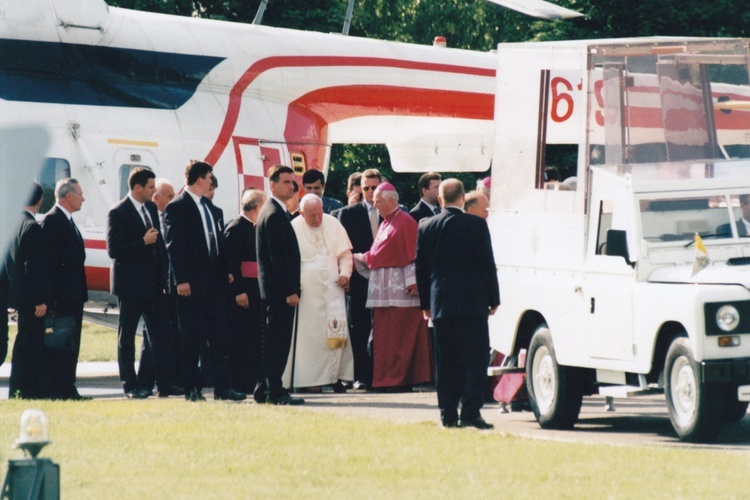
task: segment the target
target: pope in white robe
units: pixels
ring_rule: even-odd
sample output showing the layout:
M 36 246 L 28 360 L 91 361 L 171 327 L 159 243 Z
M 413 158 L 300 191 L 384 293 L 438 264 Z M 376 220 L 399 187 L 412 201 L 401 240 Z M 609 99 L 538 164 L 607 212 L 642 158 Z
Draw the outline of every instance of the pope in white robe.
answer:
M 301 216 L 294 219 L 292 225 L 297 237 L 301 259 L 301 292 L 296 321 L 296 330 L 285 371 L 282 379 L 285 387 L 304 388 L 332 385 L 337 392 L 343 392 L 342 382 L 353 381 L 354 364 L 347 323 L 345 293 L 352 271 L 351 244 L 345 229 L 336 218 L 323 213 L 322 200 L 314 194 L 304 195 L 300 205 Z

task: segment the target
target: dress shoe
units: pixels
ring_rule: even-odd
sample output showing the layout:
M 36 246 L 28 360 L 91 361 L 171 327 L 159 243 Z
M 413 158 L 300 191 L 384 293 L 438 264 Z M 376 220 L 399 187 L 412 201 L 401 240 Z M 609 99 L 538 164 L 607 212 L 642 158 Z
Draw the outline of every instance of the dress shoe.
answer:
M 181 396 L 185 394 L 184 389 L 179 386 L 175 385 L 169 387 L 165 389 L 157 389 L 157 397 L 162 398 L 166 398 L 170 396 Z
M 271 403 L 275 405 L 286 405 L 295 406 L 304 404 L 304 399 L 298 398 L 293 397 L 287 393 L 284 394 L 276 398 L 271 398 Z
M 347 391 L 347 386 L 343 383 L 340 381 L 338 381 L 331 386 L 334 393 L 340 394 L 341 393 L 346 393 Z
M 203 396 L 202 392 L 201 392 L 197 390 L 194 390 L 189 393 L 185 393 L 185 399 L 192 402 L 206 401 L 205 397 Z
M 265 389 L 261 388 L 260 390 L 256 390 L 253 394 L 253 398 L 255 402 L 259 404 L 263 404 L 267 402 L 267 397 L 265 391 Z
M 473 427 L 482 430 L 486 430 L 493 429 L 494 425 L 487 422 L 480 416 L 475 418 L 467 420 L 462 419 L 459 423 L 460 427 Z
M 232 389 L 228 389 L 223 391 L 214 391 L 214 400 L 221 400 L 242 401 L 247 398 L 247 394 Z
M 447 421 L 442 421 L 442 424 L 443 428 L 458 428 L 459 426 L 459 421 L 457 420 L 451 420 Z
M 129 399 L 146 399 L 151 395 L 151 391 L 147 389 L 135 389 L 137 390 L 125 392 L 125 396 Z

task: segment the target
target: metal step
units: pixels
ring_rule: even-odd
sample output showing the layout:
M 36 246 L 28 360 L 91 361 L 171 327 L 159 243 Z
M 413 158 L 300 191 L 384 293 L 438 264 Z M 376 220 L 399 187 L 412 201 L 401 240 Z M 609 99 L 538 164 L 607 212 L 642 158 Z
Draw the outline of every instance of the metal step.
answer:
M 598 388 L 599 394 L 612 397 L 624 398 L 645 395 L 663 394 L 663 389 L 651 388 L 643 388 L 636 386 L 624 385 L 626 386 L 601 386 Z
M 497 376 L 510 373 L 525 373 L 525 368 L 506 368 L 502 366 L 490 366 L 487 370 L 487 376 Z

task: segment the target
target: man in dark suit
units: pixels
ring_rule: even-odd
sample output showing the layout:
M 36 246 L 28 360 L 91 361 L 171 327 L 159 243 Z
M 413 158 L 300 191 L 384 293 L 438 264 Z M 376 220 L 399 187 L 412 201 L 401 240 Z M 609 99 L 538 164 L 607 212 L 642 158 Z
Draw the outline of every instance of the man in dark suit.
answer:
M 42 229 L 35 219 L 41 205 L 43 191 L 40 185 L 34 184 L 30 200 L 23 213 L 5 263 L 4 273 L 9 284 L 7 308 L 18 313 L 18 330 L 13 349 L 13 360 L 9 383 L 9 397 L 32 399 L 44 397 L 44 388 L 40 374 L 42 366 L 44 349 L 44 322 L 51 296 L 49 271 L 42 233 Z M 7 326 L 7 318 L 3 309 L 3 317 Z
M 409 213 L 418 222 L 424 218 L 430 217 L 441 212 L 438 200 L 438 187 L 441 181 L 440 173 L 429 172 L 422 175 L 418 182 L 418 187 L 421 197 L 420 201 L 413 207 Z
M 183 380 L 187 384 L 185 396 L 188 401 L 203 401 L 201 375 L 198 364 L 201 344 L 208 341 L 215 372 L 214 399 L 242 401 L 247 395 L 231 388 L 226 355 L 226 301 L 228 279 L 223 246 L 223 235 L 215 218 L 212 203 L 204 196 L 211 186 L 212 166 L 204 162 L 190 160 L 185 169 L 187 186 L 184 191 L 166 206 L 166 238 L 172 273 L 172 280 L 178 295 L 178 309 L 180 328 L 183 340 Z
M 444 209 L 442 213 L 420 223 L 415 265 L 420 302 L 425 318 L 433 320 L 436 343 L 438 402 L 444 427 L 470 426 L 482 429 L 493 428 L 479 415 L 483 404 L 489 353 L 488 315 L 495 314 L 500 302 L 495 262 L 488 227 L 485 221 L 480 218 L 463 213 L 464 195 L 463 183 L 456 179 L 447 179 L 440 184 L 440 199 Z M 458 405 L 461 401 L 461 417 L 459 425 Z
M 169 326 L 166 298 L 166 292 L 168 275 L 166 249 L 161 233 L 157 208 L 151 199 L 155 190 L 155 175 L 150 169 L 136 168 L 131 171 L 128 182 L 131 192 L 110 210 L 107 221 L 107 247 L 109 256 L 113 259 L 111 270 L 112 293 L 118 297 L 119 305 L 118 346 L 118 358 L 120 381 L 128 398 L 145 399 L 151 394 L 151 388 L 144 385 L 143 377 L 138 377 L 134 369 L 135 335 L 139 321 L 142 315 L 147 327 L 144 331 L 145 340 L 151 346 L 158 396 L 169 397 L 171 386 L 168 375 L 171 371 L 167 366 L 168 359 L 165 350 Z M 180 392 L 175 388 L 174 395 Z
M 350 337 L 354 359 L 355 379 L 355 387 L 370 388 L 372 383 L 373 364 L 372 357 L 368 350 L 368 345 L 372 324 L 372 311 L 366 308 L 368 284 L 368 280 L 358 273 L 353 271 L 350 282 L 348 309 L 348 317 L 350 332 Z M 361 179 L 362 192 L 364 197 L 363 201 L 345 207 L 336 211 L 331 214 L 337 217 L 346 230 L 352 245 L 352 253 L 364 253 L 370 250 L 381 219 L 373 204 L 374 190 L 382 181 L 382 176 L 377 169 L 369 169 L 363 172 Z
M 739 237 L 747 237 L 750 233 L 750 194 L 744 194 L 739 196 L 740 206 L 742 214 L 740 218 L 735 223 Z M 729 223 L 719 226 L 716 230 L 717 237 L 731 237 L 732 235 L 731 227 Z
M 80 210 L 85 200 L 81 186 L 76 179 L 67 178 L 58 181 L 55 188 L 56 204 L 46 215 L 42 223 L 44 245 L 48 256 L 52 286 L 53 299 L 47 310 L 57 317 L 74 317 L 75 325 L 72 340 L 68 348 L 56 349 L 47 349 L 46 369 L 48 386 L 46 393 L 48 398 L 76 400 L 90 399 L 79 394 L 75 386 L 77 362 L 80 348 L 80 338 L 84 304 L 88 299 L 87 284 L 85 270 L 85 256 L 84 240 L 71 215 Z
M 307 193 L 314 194 L 323 200 L 323 212 L 326 214 L 330 214 L 335 210 L 343 208 L 343 205 L 340 201 L 324 196 L 325 186 L 325 177 L 322 171 L 314 169 L 305 171 L 302 180 L 303 187 Z
M 258 270 L 256 254 L 256 223 L 261 209 L 266 200 L 264 193 L 256 188 L 249 188 L 243 191 L 241 199 L 241 214 L 227 225 L 225 232 L 225 242 L 229 272 L 234 278 L 230 285 L 229 327 L 230 335 L 230 368 L 234 385 L 244 392 L 251 392 L 265 395 L 265 387 L 262 363 L 262 335 L 264 314 L 258 281 Z
M 257 222 L 256 248 L 257 254 L 259 283 L 261 296 L 266 303 L 267 323 L 263 346 L 263 365 L 266 384 L 266 400 L 277 405 L 297 405 L 305 403 L 303 399 L 292 397 L 282 386 L 282 376 L 288 359 L 292 338 L 295 309 L 299 304 L 300 284 L 300 255 L 296 237 L 285 204 L 294 194 L 293 171 L 289 166 L 275 165 L 268 170 L 271 195 L 261 209 Z M 263 399 L 256 393 L 256 402 Z

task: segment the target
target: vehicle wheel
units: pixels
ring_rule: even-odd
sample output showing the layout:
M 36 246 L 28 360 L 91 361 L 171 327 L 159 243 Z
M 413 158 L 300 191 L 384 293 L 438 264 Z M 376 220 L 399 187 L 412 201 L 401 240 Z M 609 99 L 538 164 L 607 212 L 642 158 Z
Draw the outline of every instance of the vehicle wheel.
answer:
M 727 423 L 733 423 L 741 421 L 746 416 L 748 408 L 748 402 L 738 401 L 737 398 L 737 387 L 733 385 L 734 386 L 730 386 L 725 396 L 725 414 L 724 421 Z
M 723 396 L 722 386 L 702 385 L 700 381 L 698 365 L 694 358 L 687 338 L 681 337 L 673 341 L 668 351 L 665 366 L 665 393 L 671 422 L 680 439 L 687 442 L 708 442 L 713 441 L 722 429 L 724 422 L 726 400 Z
M 537 329 L 533 336 L 529 347 L 526 365 L 527 386 L 530 404 L 538 422 L 543 429 L 569 429 L 573 427 L 578 418 L 582 403 L 582 393 L 576 370 L 570 367 L 560 366 L 557 362 L 550 332 L 546 325 Z

